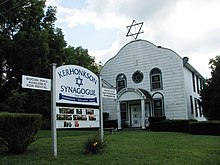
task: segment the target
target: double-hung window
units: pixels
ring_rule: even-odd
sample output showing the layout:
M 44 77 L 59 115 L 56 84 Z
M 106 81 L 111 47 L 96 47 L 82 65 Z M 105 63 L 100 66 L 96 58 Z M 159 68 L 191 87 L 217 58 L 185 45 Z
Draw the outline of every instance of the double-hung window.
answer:
M 125 75 L 121 73 L 122 74 L 119 74 L 116 78 L 116 82 L 117 92 L 118 92 L 122 89 L 127 87 L 127 79 Z
M 154 104 L 154 116 L 157 117 L 163 116 L 163 110 L 162 99 L 155 99 L 153 100 Z
M 156 68 L 155 68 L 151 70 L 150 74 L 151 86 L 151 90 L 158 90 L 162 89 L 162 75 L 160 69 Z

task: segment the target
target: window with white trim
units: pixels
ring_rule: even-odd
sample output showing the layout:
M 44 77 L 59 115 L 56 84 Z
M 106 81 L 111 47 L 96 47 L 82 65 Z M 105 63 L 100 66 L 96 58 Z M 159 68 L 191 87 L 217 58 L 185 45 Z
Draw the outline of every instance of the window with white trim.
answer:
M 194 98 L 195 106 L 195 113 L 196 117 L 198 117 L 198 113 L 199 107 L 198 99 L 196 98 Z
M 160 69 L 156 68 L 155 68 L 151 70 L 150 74 L 151 86 L 151 90 L 158 90 L 162 89 L 162 75 Z
M 191 97 L 190 95 L 190 100 L 191 110 L 191 114 L 194 114 L 193 101 L 192 95 Z
M 163 103 L 162 99 L 155 99 L 153 100 L 154 106 L 154 116 L 156 117 L 163 116 Z
M 195 76 L 193 72 L 192 74 L 192 79 L 193 87 L 193 91 L 196 92 L 195 83 Z
M 119 74 L 116 78 L 116 82 L 117 92 L 118 92 L 122 89 L 127 87 L 127 79 L 125 75 L 121 73 L 122 74 Z

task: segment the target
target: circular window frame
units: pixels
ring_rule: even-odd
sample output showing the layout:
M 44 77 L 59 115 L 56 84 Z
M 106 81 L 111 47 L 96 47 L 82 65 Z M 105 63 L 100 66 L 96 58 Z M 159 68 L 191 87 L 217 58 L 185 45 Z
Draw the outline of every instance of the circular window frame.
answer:
M 144 77 L 143 73 L 140 71 L 139 70 L 135 71 L 132 75 L 132 79 L 134 83 L 138 84 L 142 82 Z

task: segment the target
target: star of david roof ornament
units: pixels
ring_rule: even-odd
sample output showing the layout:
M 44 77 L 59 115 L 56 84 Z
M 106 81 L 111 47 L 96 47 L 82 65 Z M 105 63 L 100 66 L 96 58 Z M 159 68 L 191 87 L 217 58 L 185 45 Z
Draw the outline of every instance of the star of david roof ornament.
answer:
M 143 22 L 137 23 L 134 19 L 131 25 L 126 27 L 128 30 L 127 35 L 126 33 L 126 37 L 131 36 L 136 40 L 139 34 L 144 33 L 143 29 L 142 31 L 141 29 L 143 25 Z

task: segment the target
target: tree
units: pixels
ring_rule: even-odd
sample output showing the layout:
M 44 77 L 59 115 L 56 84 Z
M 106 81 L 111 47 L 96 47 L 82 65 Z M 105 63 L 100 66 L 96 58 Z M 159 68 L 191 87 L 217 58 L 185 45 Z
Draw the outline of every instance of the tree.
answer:
M 220 120 L 220 56 L 216 56 L 215 58 L 210 60 L 209 64 L 211 69 L 211 78 L 207 80 L 207 82 L 201 92 L 201 96 L 202 102 L 201 102 L 203 109 L 203 113 L 205 117 L 209 120 Z
M 100 67 L 95 63 L 95 59 L 88 54 L 88 50 L 81 47 L 74 48 L 70 46 L 66 48 L 67 43 L 64 39 L 62 29 L 55 27 L 56 15 L 56 7 L 51 6 L 45 9 L 45 0 L 0 0 L 0 76 L 0 111 L 11 108 L 14 112 L 19 111 L 32 112 L 36 112 L 48 115 L 50 114 L 50 94 L 49 92 L 24 89 L 21 88 L 21 81 L 22 75 L 36 76 L 38 77 L 51 78 L 51 63 L 55 63 L 59 66 L 66 64 L 71 64 L 83 66 L 91 70 L 95 73 L 99 73 Z M 16 103 L 12 104 L 16 99 Z
M 0 70 L 1 74 L 0 83 L 0 92 L 3 94 L 0 96 L 1 102 L 1 108 L 3 104 L 9 103 L 9 97 L 11 101 L 15 96 L 13 91 L 16 91 L 16 98 L 23 98 L 23 92 L 27 93 L 28 101 L 24 102 L 20 101 L 21 105 L 15 105 L 18 107 L 17 111 L 21 111 L 19 107 L 26 107 L 26 111 L 36 111 L 36 109 L 42 109 L 42 107 L 46 107 L 50 112 L 50 94 L 44 93 L 38 91 L 26 90 L 21 88 L 21 81 L 22 75 L 26 75 L 49 78 L 51 77 L 51 69 L 50 64 L 54 62 L 58 63 L 58 65 L 62 65 L 65 60 L 64 50 L 66 46 L 66 41 L 64 40 L 64 36 L 61 29 L 55 28 L 56 12 L 56 8 L 51 6 L 45 9 L 45 0 L 14 0 L 4 1 L 0 0 L 0 5 Z M 42 102 L 42 100 L 47 100 L 47 102 Z M 35 99 L 40 97 L 37 102 Z M 13 104 L 13 110 L 15 107 Z
M 66 61 L 65 63 L 66 65 L 71 64 L 78 65 L 86 68 L 90 70 L 96 74 L 97 74 L 101 71 L 100 70 L 101 65 L 100 67 L 96 62 L 95 64 L 95 58 L 90 56 L 87 49 L 83 49 L 81 46 L 76 48 L 72 47 L 73 46 L 68 46 L 65 50 Z

